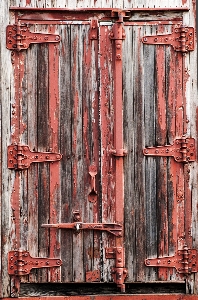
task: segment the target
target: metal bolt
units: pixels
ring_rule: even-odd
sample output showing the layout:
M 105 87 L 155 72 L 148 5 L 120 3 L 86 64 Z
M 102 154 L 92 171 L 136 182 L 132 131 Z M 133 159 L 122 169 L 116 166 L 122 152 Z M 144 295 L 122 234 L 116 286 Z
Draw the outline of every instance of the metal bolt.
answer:
M 143 39 L 144 42 L 147 42 L 147 38 L 145 36 Z
M 47 154 L 46 159 L 49 159 L 49 156 Z
M 10 269 L 13 270 L 14 268 L 13 264 L 12 266 L 11 264 Z
M 61 38 L 59 36 L 56 36 L 55 40 L 57 41 Z

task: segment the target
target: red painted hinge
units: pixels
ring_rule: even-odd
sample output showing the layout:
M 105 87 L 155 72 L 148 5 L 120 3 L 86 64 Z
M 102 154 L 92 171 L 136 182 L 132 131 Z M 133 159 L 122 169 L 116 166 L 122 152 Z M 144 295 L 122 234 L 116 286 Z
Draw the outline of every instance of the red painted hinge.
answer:
M 174 256 L 168 257 L 164 257 L 148 259 L 145 260 L 145 265 L 148 267 L 158 267 L 175 268 L 178 273 L 185 274 L 189 274 L 198 272 L 198 268 L 197 261 L 198 255 L 197 250 L 193 249 L 188 249 L 185 245 L 183 250 L 178 250 L 176 254 Z
M 8 25 L 6 29 L 6 45 L 7 49 L 11 50 L 15 50 L 19 51 L 28 48 L 30 44 L 35 43 L 55 43 L 60 42 L 60 36 L 56 34 L 52 34 L 38 33 L 31 32 L 26 24 L 22 25 L 15 24 L 13 25 Z
M 154 147 L 150 147 L 143 149 L 143 154 L 147 156 L 172 156 L 178 162 L 185 162 L 183 163 L 195 161 L 196 157 L 195 144 L 195 139 L 193 138 L 186 138 L 184 137 L 180 139 L 176 139 L 172 145 L 160 146 Z
M 30 151 L 29 146 L 25 145 L 11 145 L 9 146 L 8 147 L 8 168 L 12 169 L 19 170 L 27 169 L 30 165 L 31 163 L 36 162 L 50 162 L 59 161 L 62 157 L 62 155 L 58 153 L 44 152 L 35 152 Z
M 182 25 L 181 26 L 177 26 L 173 27 L 172 33 L 170 34 L 147 36 L 142 37 L 142 42 L 146 44 L 150 44 L 159 45 L 159 44 L 164 45 L 171 45 L 174 49 L 175 51 L 186 52 L 194 50 L 194 28 L 192 27 L 186 27 Z
M 63 264 L 62 263 L 61 259 L 55 258 L 49 258 L 31 257 L 28 251 L 18 250 L 19 251 L 14 250 L 16 251 L 10 251 L 8 254 L 8 274 L 11 275 L 18 275 L 20 276 L 29 274 L 32 269 L 35 268 L 42 268 L 59 267 Z

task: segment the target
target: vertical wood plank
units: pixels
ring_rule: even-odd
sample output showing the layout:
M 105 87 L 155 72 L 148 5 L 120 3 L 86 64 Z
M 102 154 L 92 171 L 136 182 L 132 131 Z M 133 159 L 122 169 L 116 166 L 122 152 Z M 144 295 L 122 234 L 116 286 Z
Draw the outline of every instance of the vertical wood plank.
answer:
M 68 26 L 60 26 L 61 39 L 60 46 L 60 75 L 59 79 L 60 97 L 60 151 L 63 156 L 61 163 L 61 222 L 72 222 L 72 177 L 72 146 L 72 106 L 73 104 L 71 96 L 72 91 L 71 86 L 71 61 L 70 59 L 72 50 L 71 45 L 71 29 L 69 25 Z M 62 282 L 72 281 L 72 271 L 73 265 L 72 261 L 73 249 L 72 240 L 73 232 L 70 230 L 61 230 L 61 258 L 63 263 L 61 268 L 62 270 Z
M 50 43 L 49 46 L 49 115 L 50 137 L 50 149 L 52 152 L 59 153 L 59 129 L 59 116 L 60 112 L 59 103 L 59 43 Z M 55 224 L 60 223 L 60 163 L 61 162 L 57 161 L 50 164 L 50 199 L 49 197 L 50 205 L 50 223 Z M 56 229 L 50 228 L 50 246 L 49 244 L 50 251 L 50 257 L 60 257 L 60 232 Z M 56 268 L 50 268 L 50 282 L 56 282 L 60 281 L 60 267 Z M 50 28 L 50 32 L 55 32 L 56 28 Z
M 37 135 L 37 143 L 38 151 L 49 151 L 49 120 L 48 112 L 49 110 L 49 93 L 48 78 L 49 74 L 48 57 L 48 47 L 45 43 L 37 46 L 38 47 L 37 70 L 37 124 L 38 128 Z M 49 217 L 49 163 L 43 163 L 38 165 L 38 206 L 39 210 L 38 219 L 38 253 L 40 257 L 49 257 L 49 233 L 45 228 L 41 228 L 42 224 L 48 223 Z M 38 282 L 44 282 L 48 281 L 48 270 L 44 268 L 44 269 L 38 271 Z
M 115 166 L 113 163 L 113 158 L 109 151 L 113 148 L 113 121 L 114 115 L 112 99 L 113 88 L 112 85 L 112 45 L 109 37 L 111 26 L 104 25 L 100 27 L 100 43 L 99 48 L 100 58 L 99 62 L 100 70 L 100 113 L 101 135 L 101 179 L 102 213 L 102 222 L 106 223 L 115 221 L 115 197 L 114 193 L 115 183 Z M 102 273 L 104 282 L 111 280 L 110 267 L 113 261 L 105 259 L 105 253 L 103 253 L 103 264 L 104 262 Z M 103 243 L 102 244 L 103 248 L 115 246 L 115 242 L 112 238 L 112 236 L 106 233 L 102 233 L 102 239 Z
M 84 170 L 83 167 L 83 143 L 82 136 L 83 138 L 82 115 L 82 58 L 83 54 L 82 43 L 82 38 L 83 28 L 73 25 L 75 26 L 71 26 L 71 46 L 72 50 L 71 61 L 71 100 L 73 105 L 72 110 L 72 154 L 73 158 L 72 163 L 72 209 L 75 211 L 79 211 L 83 220 L 84 216 L 84 210 L 83 199 L 84 193 L 83 189 L 84 185 L 84 179 L 82 175 Z M 82 231 L 77 234 L 73 234 L 73 281 L 78 282 L 84 281 L 83 258 L 83 233 Z M 83 201 L 80 201 L 81 198 Z

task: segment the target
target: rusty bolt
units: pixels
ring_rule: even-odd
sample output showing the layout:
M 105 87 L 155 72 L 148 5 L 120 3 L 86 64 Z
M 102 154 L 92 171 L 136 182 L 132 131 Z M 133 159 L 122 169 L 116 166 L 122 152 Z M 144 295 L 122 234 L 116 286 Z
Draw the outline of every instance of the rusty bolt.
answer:
M 120 264 L 122 261 L 122 259 L 120 258 L 117 260 Z
M 13 109 L 12 114 L 13 115 L 15 115 L 15 111 Z
M 57 41 L 61 38 L 59 36 L 56 36 L 55 40 Z
M 118 49 L 122 48 L 121 47 L 121 45 L 119 44 L 115 47 Z
M 96 35 L 93 34 L 92 37 L 94 40 L 96 37 Z
M 44 40 L 48 40 L 48 36 L 46 36 L 45 35 Z
M 46 155 L 46 159 L 49 159 L 49 155 Z
M 10 269 L 13 270 L 14 268 L 13 264 L 12 266 L 11 264 Z
M 112 31 L 110 34 L 111 37 L 114 37 L 114 33 Z
M 37 36 L 34 36 L 33 39 L 36 40 L 37 40 Z
M 46 261 L 46 265 L 49 265 L 49 261 Z
M 147 150 L 144 151 L 146 155 L 147 154 L 150 152 Z
M 149 265 L 150 265 L 150 261 L 148 260 L 146 260 L 146 264 Z
M 11 164 L 13 164 L 13 160 L 9 160 Z
M 28 270 L 26 269 L 23 270 L 25 271 L 23 272 L 28 273 Z
M 35 155 L 35 159 L 38 159 L 38 155 Z
M 56 263 L 58 265 L 60 265 L 60 260 L 57 260 Z
M 126 37 L 126 34 L 124 33 L 122 33 L 122 37 Z
M 144 42 L 147 42 L 147 38 L 145 36 L 143 39 Z
M 158 38 L 154 38 L 154 41 L 157 42 L 158 40 Z
M 28 147 L 23 147 L 23 150 L 26 151 L 28 150 Z
M 159 153 L 159 150 L 154 151 L 157 153 L 155 154 Z

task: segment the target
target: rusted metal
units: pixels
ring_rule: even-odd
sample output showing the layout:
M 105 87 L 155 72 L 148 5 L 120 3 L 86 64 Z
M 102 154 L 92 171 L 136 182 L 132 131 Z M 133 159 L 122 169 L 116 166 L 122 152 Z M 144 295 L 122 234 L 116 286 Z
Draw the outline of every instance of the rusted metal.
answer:
M 55 258 L 49 258 L 31 257 L 31 256 L 28 251 L 19 250 L 11 251 L 8 254 L 8 271 L 9 275 L 21 276 L 29 274 L 32 269 L 34 268 L 38 269 L 39 268 L 44 268 L 59 267 L 62 263 L 61 259 Z
M 171 34 L 158 35 L 154 36 L 145 36 L 142 38 L 142 42 L 146 44 L 158 45 L 160 44 L 167 45 L 171 45 L 174 49 L 176 51 L 180 51 L 184 53 L 195 50 L 194 49 L 194 28 L 192 27 L 186 27 L 183 25 L 179 26 L 174 26 Z
M 86 274 L 86 282 L 100 282 L 101 278 L 100 271 L 98 270 L 95 270 L 91 271 L 87 271 Z
M 78 233 L 82 230 L 93 230 L 106 231 L 116 236 L 122 236 L 122 225 L 115 223 L 105 223 L 107 224 L 101 223 L 88 223 L 78 222 L 74 222 L 72 223 L 68 223 L 50 224 L 42 224 L 42 227 L 48 228 L 67 229 L 72 229 L 76 231 L 76 233 Z
M 19 145 L 12 145 L 8 146 L 8 168 L 17 170 L 21 170 L 29 168 L 31 163 L 51 162 L 58 161 L 62 158 L 62 155 L 58 153 L 46 152 L 42 152 L 30 151 L 30 149 L 28 145 L 21 145 L 17 144 Z
M 166 156 L 164 157 L 170 156 L 174 157 L 175 161 L 180 162 L 185 162 L 183 163 L 195 161 L 196 157 L 195 144 L 195 139 L 193 138 L 186 138 L 184 137 L 180 139 L 175 139 L 174 143 L 171 145 L 152 147 L 148 147 L 143 150 L 144 155 L 149 156 Z
M 26 49 L 28 49 L 29 45 L 33 43 L 43 43 L 60 42 L 60 36 L 55 34 L 50 34 L 38 33 L 30 32 L 30 31 L 27 25 L 15 24 L 13 25 L 8 25 L 6 29 L 6 45 L 7 49 L 20 51 Z
M 196 273 L 198 272 L 198 268 L 197 263 L 198 255 L 197 250 L 193 249 L 188 249 L 188 247 L 184 246 L 183 250 L 178 250 L 177 252 L 174 256 L 146 259 L 145 262 L 146 266 L 151 267 L 160 267 L 171 268 L 175 268 L 177 272 L 185 275 L 187 274 Z

